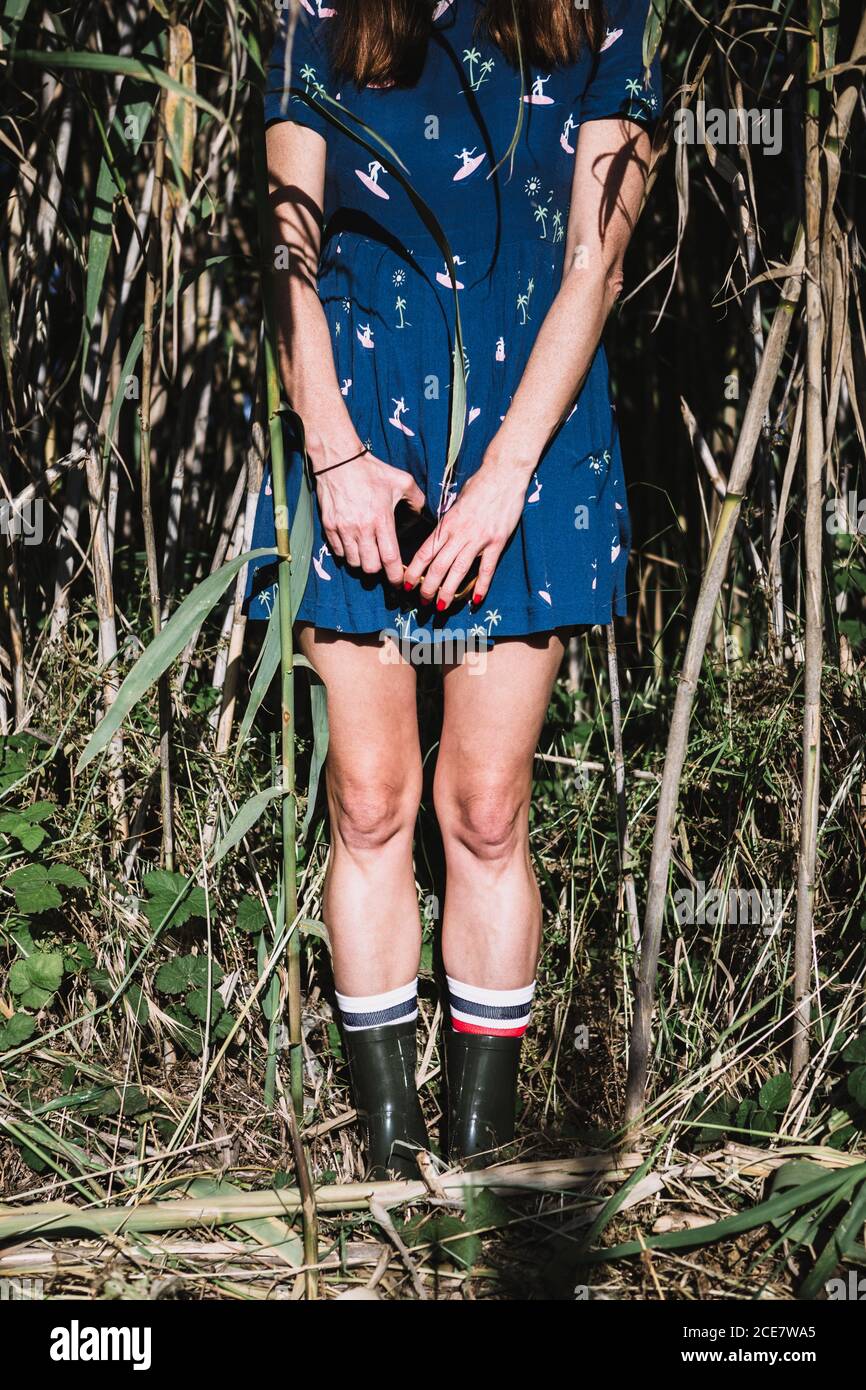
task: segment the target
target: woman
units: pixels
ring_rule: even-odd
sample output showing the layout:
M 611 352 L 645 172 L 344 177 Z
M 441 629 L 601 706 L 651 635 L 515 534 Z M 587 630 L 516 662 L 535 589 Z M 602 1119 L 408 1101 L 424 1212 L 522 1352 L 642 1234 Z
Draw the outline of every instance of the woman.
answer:
M 443 661 L 444 715 L 433 790 L 448 869 L 442 945 L 449 995 L 445 1044 L 451 1157 L 475 1160 L 513 1138 L 520 1043 L 528 1022 L 541 934 L 541 907 L 527 843 L 533 755 L 569 631 L 622 614 L 629 533 L 624 480 L 600 337 L 621 285 L 623 256 L 641 204 L 660 87 L 657 67 L 645 75 L 641 47 L 649 0 L 415 0 L 336 0 L 333 8 L 302 0 L 287 74 L 285 24 L 271 56 L 266 106 L 267 148 L 277 240 L 278 313 L 284 387 L 301 421 L 315 496 L 313 564 L 298 615 L 299 646 L 326 684 L 330 733 L 327 778 L 332 844 L 323 902 L 353 1086 L 373 1172 L 416 1173 L 411 1149 L 429 1144 L 414 1083 L 420 922 L 411 851 L 422 783 L 412 652 L 420 642 Z M 251 577 L 250 616 L 266 617 L 274 598 L 272 566 Z M 265 476 L 253 545 L 274 543 L 273 499 Z M 301 436 L 290 433 L 289 506 L 304 483 Z M 465 427 L 460 438 L 460 407 L 452 413 L 453 392 L 465 387 Z M 449 267 L 428 210 L 438 219 L 453 256 Z M 455 298 L 462 327 L 462 362 L 455 348 Z M 413 512 L 429 520 L 414 530 L 399 517 Z

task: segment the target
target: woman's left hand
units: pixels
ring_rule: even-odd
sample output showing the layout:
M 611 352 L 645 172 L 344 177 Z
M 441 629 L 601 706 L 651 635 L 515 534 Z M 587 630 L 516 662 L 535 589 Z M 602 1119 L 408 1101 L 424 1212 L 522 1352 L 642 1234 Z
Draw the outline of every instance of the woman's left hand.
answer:
M 442 611 L 449 607 L 476 558 L 482 557 L 474 588 L 473 603 L 478 605 L 485 597 L 503 549 L 516 528 L 524 507 L 528 483 L 525 468 L 518 469 L 501 459 L 485 461 L 477 472 L 469 478 L 433 533 L 421 546 L 407 568 L 404 577 L 405 589 L 412 589 L 423 579 L 420 594 L 423 602 L 428 603 L 437 595 L 437 610 Z

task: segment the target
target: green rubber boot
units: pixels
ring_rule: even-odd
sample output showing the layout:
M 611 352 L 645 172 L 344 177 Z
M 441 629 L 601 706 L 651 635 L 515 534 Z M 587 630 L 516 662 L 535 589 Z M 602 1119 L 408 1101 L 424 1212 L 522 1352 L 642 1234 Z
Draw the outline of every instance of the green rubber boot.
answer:
M 482 1167 L 495 1160 L 492 1151 L 511 1142 L 514 1137 L 518 1071 L 522 1038 L 463 1033 L 446 1026 L 446 1060 L 449 1124 L 449 1156 L 453 1161 L 465 1160 L 468 1167 Z
M 430 1148 L 415 1082 L 416 1058 L 416 1023 L 414 1019 L 403 1023 L 346 1031 L 344 1039 L 356 1109 L 365 1132 L 369 1179 L 384 1180 L 390 1177 L 417 1179 L 420 1173 L 408 1148 Z

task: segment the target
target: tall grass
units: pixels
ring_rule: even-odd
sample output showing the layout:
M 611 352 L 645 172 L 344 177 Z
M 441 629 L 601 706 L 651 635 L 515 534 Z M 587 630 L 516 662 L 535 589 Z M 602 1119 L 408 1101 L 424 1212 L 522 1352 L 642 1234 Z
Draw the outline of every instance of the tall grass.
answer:
M 531 834 L 547 923 L 536 1018 L 525 1057 L 521 1158 L 554 1160 L 547 1178 L 566 1198 L 521 1200 L 508 1188 L 451 1217 L 387 1218 L 351 1186 L 360 1171 L 339 1038 L 333 1024 L 321 891 L 328 832 L 316 794 L 327 738 L 322 685 L 292 650 L 291 630 L 311 557 L 310 496 L 290 521 L 285 508 L 280 396 L 269 314 L 269 223 L 262 162 L 261 68 L 271 19 L 250 5 L 149 7 L 130 0 L 56 14 L 32 0 L 5 0 L 2 13 L 0 308 L 2 480 L 12 519 L 0 536 L 0 852 L 4 856 L 0 929 L 0 1170 L 17 1236 L 36 1228 L 42 1199 L 90 1208 L 95 1229 L 115 1230 L 118 1207 L 164 1204 L 179 1180 L 190 1198 L 223 1205 L 232 1242 L 270 1244 L 287 1279 L 301 1273 L 309 1297 L 343 1286 L 348 1266 L 329 1264 L 331 1243 L 378 1231 L 395 1257 L 375 1279 L 396 1296 L 417 1296 L 434 1265 L 462 1289 L 487 1240 L 480 1295 L 573 1282 L 593 1243 L 612 1238 L 625 1291 L 654 1297 L 632 1255 L 658 1197 L 738 1167 L 724 1222 L 692 1258 L 727 1293 L 817 1291 L 833 1262 L 858 1246 L 866 1108 L 863 927 L 864 725 L 864 344 L 858 216 L 862 173 L 863 9 L 805 0 L 792 6 L 654 6 L 646 53 L 661 41 L 668 103 L 609 347 L 635 527 L 630 619 L 575 638 L 550 708 L 538 759 Z M 428 778 L 417 839 L 423 909 L 421 1093 L 435 1133 L 439 1073 L 434 958 L 443 864 L 429 793 L 441 697 L 436 681 L 422 680 L 419 702 Z M 274 479 L 281 599 L 266 632 L 248 631 L 240 602 L 261 467 L 269 450 Z M 779 154 L 745 141 L 677 143 L 676 114 L 704 108 L 779 107 L 785 120 Z M 624 1122 L 638 1154 L 603 1160 L 610 1198 L 602 1217 L 570 1168 L 621 1143 Z M 719 918 L 712 893 L 766 890 L 774 906 L 764 921 Z M 766 1232 L 754 1266 L 731 1275 L 712 1249 L 746 1229 Z M 690 1232 L 648 1234 L 665 1278 L 664 1253 L 688 1246 Z M 465 403 L 455 391 L 450 454 L 456 457 Z M 792 1147 L 807 1173 L 781 1172 Z M 782 1241 L 800 1242 L 793 1276 Z M 407 184 L 398 148 L 384 155 Z M 300 1244 L 277 1213 L 304 1226 Z M 438 236 L 435 210 L 417 208 Z

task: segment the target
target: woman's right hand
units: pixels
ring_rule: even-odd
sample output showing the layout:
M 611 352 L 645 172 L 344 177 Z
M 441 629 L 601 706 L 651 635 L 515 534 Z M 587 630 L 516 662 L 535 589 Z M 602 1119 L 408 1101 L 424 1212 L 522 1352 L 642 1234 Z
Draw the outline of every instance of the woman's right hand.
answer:
M 328 469 L 315 480 L 323 530 L 332 554 L 344 559 L 348 565 L 371 575 L 384 571 L 391 584 L 400 587 L 403 581 L 403 567 L 396 536 L 393 510 L 402 499 L 418 512 L 424 505 L 424 495 L 409 473 L 394 467 L 368 453 L 338 468 Z

